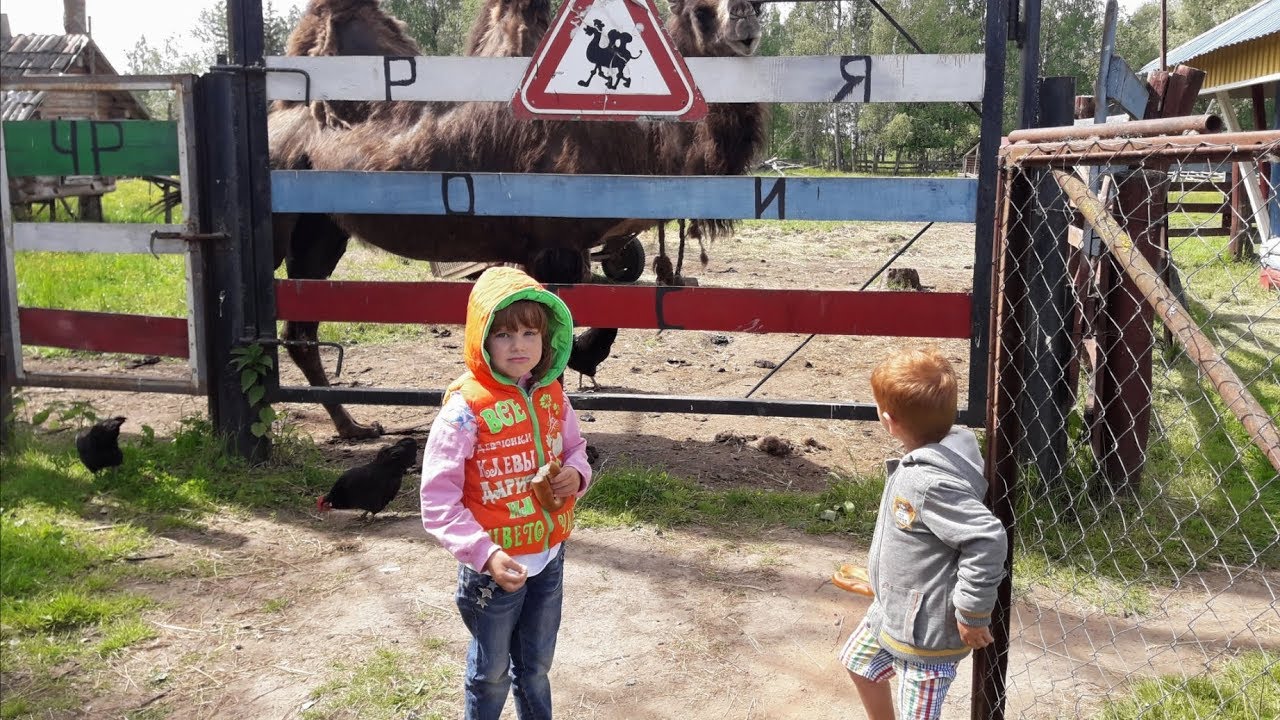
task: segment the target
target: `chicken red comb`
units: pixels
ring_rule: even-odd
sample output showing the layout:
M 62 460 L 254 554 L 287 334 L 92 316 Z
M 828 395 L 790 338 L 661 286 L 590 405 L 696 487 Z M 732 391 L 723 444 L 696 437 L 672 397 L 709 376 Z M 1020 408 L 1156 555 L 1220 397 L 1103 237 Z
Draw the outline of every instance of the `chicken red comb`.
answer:
M 317 508 L 319 512 L 324 512 L 328 509 L 325 506 L 325 497 L 320 495 L 317 499 Z

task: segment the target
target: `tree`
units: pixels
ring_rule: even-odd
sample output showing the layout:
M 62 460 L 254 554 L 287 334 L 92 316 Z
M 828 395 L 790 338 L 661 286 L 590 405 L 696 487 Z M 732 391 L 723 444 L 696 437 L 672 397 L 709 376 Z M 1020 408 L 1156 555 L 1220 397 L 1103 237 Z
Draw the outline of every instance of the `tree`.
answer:
M 215 63 L 218 55 L 227 53 L 229 49 L 226 7 L 223 2 L 216 2 L 200 11 L 196 25 L 187 32 L 171 34 L 155 46 L 143 34 L 126 55 L 127 71 L 132 74 L 201 74 Z M 266 0 L 263 9 L 265 55 L 282 55 L 290 32 L 300 19 L 301 11 L 292 7 L 287 15 L 280 15 L 275 9 L 271 0 Z M 151 91 L 137 94 L 153 118 L 173 118 L 172 94 L 164 91 Z
M 931 154 L 951 161 L 956 160 L 977 142 L 979 125 L 977 116 L 965 105 L 958 103 L 913 103 L 909 104 L 876 104 L 864 108 L 859 122 L 862 141 L 875 156 L 883 157 L 887 151 L 903 152 L 922 160 Z M 982 51 L 986 3 L 977 0 L 891 0 L 882 4 L 925 53 L 974 53 Z M 870 54 L 913 54 L 918 51 L 899 31 L 877 13 L 871 20 Z
M 1159 52 L 1159 32 L 1160 10 L 1158 2 L 1153 0 L 1138 7 L 1130 15 L 1122 12 L 1117 24 L 1116 50 L 1135 71 L 1158 57 Z
M 461 55 L 472 19 L 479 11 L 479 0 L 383 0 L 382 5 L 385 11 L 404 22 L 410 36 L 417 40 L 426 55 Z
M 1212 3 L 1199 0 L 1170 0 L 1167 7 L 1167 26 L 1168 49 L 1172 50 L 1240 13 L 1256 4 L 1256 0 L 1216 0 Z M 1158 0 L 1147 0 L 1119 23 L 1117 33 L 1117 46 L 1136 68 L 1158 57 L 1160 10 Z

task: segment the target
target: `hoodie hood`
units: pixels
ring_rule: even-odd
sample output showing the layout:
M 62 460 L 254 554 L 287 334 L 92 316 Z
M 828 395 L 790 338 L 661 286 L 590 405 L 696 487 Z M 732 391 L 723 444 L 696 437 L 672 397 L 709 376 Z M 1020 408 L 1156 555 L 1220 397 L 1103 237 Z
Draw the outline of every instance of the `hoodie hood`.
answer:
M 967 428 L 959 426 L 953 426 L 947 435 L 938 443 L 955 452 L 968 462 L 980 473 L 984 473 L 984 458 L 975 434 Z
M 980 494 L 985 494 L 987 485 L 984 473 L 984 463 L 976 436 L 967 428 L 954 425 L 950 432 L 940 442 L 927 445 L 909 452 L 900 459 L 899 466 L 916 465 L 929 465 L 940 469 L 954 476 L 967 479 L 978 489 Z
M 509 378 L 494 371 L 484 346 L 495 313 L 518 300 L 529 300 L 541 303 L 547 310 L 552 361 L 544 377 L 534 379 L 534 386 L 545 386 L 564 372 L 572 346 L 572 316 L 565 303 L 521 270 L 507 267 L 494 267 L 485 271 L 475 283 L 468 300 L 464 342 L 464 356 L 467 369 L 479 381 L 487 385 L 501 384 L 514 385 L 520 378 Z

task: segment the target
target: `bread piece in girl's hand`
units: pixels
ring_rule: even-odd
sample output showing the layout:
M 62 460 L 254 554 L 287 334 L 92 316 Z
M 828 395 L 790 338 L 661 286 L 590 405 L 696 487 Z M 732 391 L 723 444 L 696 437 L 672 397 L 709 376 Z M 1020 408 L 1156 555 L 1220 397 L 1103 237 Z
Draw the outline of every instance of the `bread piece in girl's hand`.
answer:
M 837 587 L 850 592 L 868 597 L 874 597 L 874 591 L 871 586 L 868 574 L 865 568 L 849 564 L 842 564 L 832 578 L 832 583 Z
M 565 499 L 554 495 L 551 485 L 551 479 L 557 476 L 561 470 L 560 463 L 553 461 L 541 467 L 531 483 L 534 494 L 542 508 L 549 512 L 557 512 L 565 503 Z

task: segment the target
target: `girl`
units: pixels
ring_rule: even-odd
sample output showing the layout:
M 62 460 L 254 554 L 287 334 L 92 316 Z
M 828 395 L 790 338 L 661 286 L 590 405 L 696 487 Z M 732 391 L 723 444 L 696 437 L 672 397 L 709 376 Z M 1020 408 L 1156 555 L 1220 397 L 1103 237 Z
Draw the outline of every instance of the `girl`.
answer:
M 444 407 L 435 419 L 424 454 L 420 502 L 424 528 L 459 560 L 456 604 L 471 636 L 465 676 L 465 719 L 498 719 L 513 684 L 518 718 L 529 720 L 553 717 L 549 677 L 561 616 L 564 543 L 573 528 L 574 500 L 585 492 L 592 476 L 576 417 L 559 382 L 572 346 L 572 317 L 562 301 L 518 269 L 502 267 L 488 269 L 475 284 L 468 301 L 464 348 L 467 371 L 447 388 Z M 554 496 L 567 500 L 553 512 L 537 501 L 530 483 L 538 473 L 561 467 L 549 480 Z

